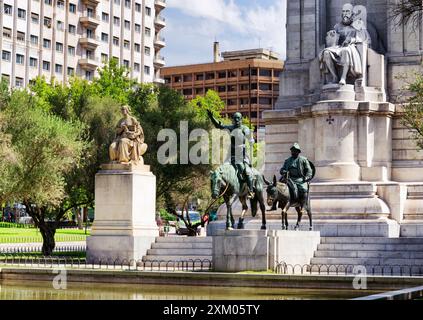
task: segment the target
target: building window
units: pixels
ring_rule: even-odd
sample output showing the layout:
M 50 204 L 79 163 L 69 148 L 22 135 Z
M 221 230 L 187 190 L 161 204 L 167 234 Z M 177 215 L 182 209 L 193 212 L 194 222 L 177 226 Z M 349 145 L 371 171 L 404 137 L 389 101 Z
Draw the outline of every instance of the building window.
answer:
M 12 29 L 8 28 L 3 27 L 3 37 L 7 38 L 11 38 L 11 30 Z
M 144 66 L 144 72 L 146 75 L 150 75 L 150 67 L 148 66 Z
M 119 46 L 119 38 L 117 37 L 113 37 L 113 45 L 118 46 Z
M 149 37 L 151 36 L 151 29 L 147 27 L 145 29 L 145 35 Z
M 151 8 L 149 7 L 145 7 L 145 13 L 147 16 L 151 16 Z
M 51 41 L 48 39 L 43 39 L 43 47 L 49 49 L 51 48 Z
M 109 14 L 104 12 L 102 14 L 102 21 L 105 22 L 109 22 Z
M 93 73 L 90 71 L 86 71 L 85 74 L 86 79 L 91 81 L 92 79 L 93 81 Z
M 125 7 L 127 8 L 131 8 L 131 1 L 129 0 L 125 0 Z
M 135 43 L 134 46 L 134 48 L 136 52 L 140 52 L 140 48 L 141 48 L 140 44 Z
M 108 55 L 103 53 L 101 55 L 101 60 L 103 63 L 107 63 L 108 59 Z
M 128 40 L 124 40 L 124 48 L 129 50 L 130 48 L 130 42 Z
M 18 7 L 18 18 L 22 19 L 26 19 L 26 10 L 22 9 L 19 9 Z
M 64 23 L 61 21 L 57 21 L 57 28 L 59 31 L 63 31 L 64 29 Z
M 51 18 L 47 17 L 44 17 L 44 26 L 49 27 L 47 28 L 51 28 Z
M 31 19 L 32 23 L 37 24 L 39 24 L 39 15 L 35 13 L 31 13 Z
M 63 52 L 63 44 L 59 42 L 56 42 L 56 51 L 61 52 Z
M 44 3 L 48 5 L 52 5 L 52 0 L 44 0 Z
M 94 59 L 94 55 L 92 51 L 90 50 L 86 50 L 86 58 L 89 59 Z
M 114 0 L 114 3 L 118 5 L 120 5 L 120 0 Z
M 30 67 L 34 67 L 34 68 L 38 67 L 38 59 L 36 58 L 30 57 L 30 61 L 29 64 L 30 62 Z
M 77 8 L 75 4 L 70 3 L 69 6 L 69 12 L 74 13 L 76 13 L 76 8 Z
M 24 63 L 24 55 L 18 54 L 16 54 L 16 64 L 20 64 L 23 65 Z
M 57 3 L 57 7 L 61 9 L 64 9 L 65 5 L 63 0 L 58 0 Z
M 76 34 L 76 26 L 71 24 L 69 24 L 69 33 L 72 34 Z
M 102 33 L 101 36 L 101 40 L 104 42 L 108 42 L 109 41 L 108 34 L 106 33 Z
M 38 45 L 38 38 L 39 40 L 38 36 L 34 35 L 31 35 L 30 38 L 31 44 L 36 45 Z
M 138 63 L 134 63 L 134 70 L 137 72 L 141 71 L 140 70 L 140 64 Z
M 55 72 L 61 74 L 62 74 L 63 68 L 61 64 L 55 64 Z
M 146 46 L 144 50 L 145 51 L 145 55 L 150 56 L 151 54 L 151 48 Z
M 130 21 L 126 20 L 125 19 L 124 24 L 125 29 L 131 30 L 130 29 Z
M 95 38 L 95 34 L 93 30 L 92 29 L 88 29 L 87 28 L 86 33 L 87 38 L 93 39 Z
M 75 68 L 69 67 L 67 69 L 67 75 L 69 76 L 73 76 L 75 72 L 74 69 Z
M 71 46 L 68 46 L 68 54 L 72 56 L 75 56 L 75 47 Z
M 128 60 L 124 60 L 123 63 L 125 67 L 129 69 L 129 61 Z
M 50 62 L 46 61 L 43 61 L 43 70 L 48 71 L 50 70 Z
M 114 25 L 119 26 L 120 26 L 120 18 L 115 16 L 114 17 Z
M 25 33 L 21 32 L 17 32 L 17 40 L 23 42 L 25 41 Z
M 8 15 L 12 15 L 12 6 L 7 4 L 4 4 L 4 14 Z
M 135 11 L 140 12 L 141 12 L 141 4 L 137 3 L 135 3 Z
M 1 58 L 5 61 L 10 61 L 10 51 L 3 50 L 1 54 Z
M 23 78 L 16 77 L 15 82 L 16 87 L 23 87 L 24 83 L 24 82 Z
M 89 17 L 93 18 L 94 16 L 94 12 L 93 8 L 89 8 L 89 6 L 86 11 L 87 15 L 87 17 Z
M 135 30 L 137 33 L 141 33 L 141 25 L 137 24 L 135 24 Z

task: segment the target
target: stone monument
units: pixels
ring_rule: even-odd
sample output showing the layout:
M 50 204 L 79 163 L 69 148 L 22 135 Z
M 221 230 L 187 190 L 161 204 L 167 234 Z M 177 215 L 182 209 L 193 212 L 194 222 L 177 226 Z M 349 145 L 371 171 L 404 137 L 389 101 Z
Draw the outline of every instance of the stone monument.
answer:
M 352 3 L 340 0 L 288 0 L 287 49 L 286 69 L 281 73 L 280 96 L 274 110 L 263 113 L 266 126 L 266 155 L 265 176 L 271 177 L 280 170 L 283 160 L 289 156 L 289 148 L 295 142 L 299 142 L 310 160 L 316 165 L 317 174 L 311 186 L 311 204 L 315 221 L 315 229 L 321 231 L 322 236 L 423 236 L 423 152 L 418 149 L 409 132 L 401 123 L 402 108 L 399 98 L 402 83 L 397 80 L 397 75 L 421 69 L 423 38 L 419 29 L 408 33 L 409 26 L 396 26 L 390 17 L 389 8 L 391 1 L 356 1 Z
M 129 107 L 124 106 L 121 110 L 124 117 L 118 122 L 116 129 L 116 137 L 109 149 L 111 163 L 102 165 L 101 170 L 96 176 L 95 187 L 95 218 L 91 234 L 87 241 L 87 261 L 92 262 L 137 261 L 142 259 L 159 233 L 155 218 L 156 210 L 156 178 L 150 170 L 150 166 L 144 165 L 143 156 L 148 148 L 144 141 L 144 134 L 142 128 L 137 120 L 129 115 Z

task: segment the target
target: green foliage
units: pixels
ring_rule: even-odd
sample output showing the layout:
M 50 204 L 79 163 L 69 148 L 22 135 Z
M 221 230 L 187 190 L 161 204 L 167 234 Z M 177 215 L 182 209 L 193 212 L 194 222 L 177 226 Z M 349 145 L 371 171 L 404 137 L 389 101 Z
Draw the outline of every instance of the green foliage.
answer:
M 423 76 L 417 73 L 415 81 L 407 86 L 407 89 L 412 95 L 404 106 L 404 113 L 402 121 L 403 124 L 410 129 L 414 137 L 419 148 L 423 148 Z
M 122 104 L 127 104 L 129 101 L 129 96 L 131 95 L 132 91 L 136 84 L 136 81 L 132 80 L 129 76 L 129 70 L 125 67 L 119 65 L 118 59 L 110 59 L 108 63 L 103 66 L 103 68 L 99 70 L 99 77 L 94 79 L 93 83 L 93 87 L 97 95 L 102 96 L 107 96 L 112 98 L 118 102 Z
M 221 111 L 225 109 L 225 104 L 220 98 L 217 92 L 212 90 L 208 90 L 205 96 L 198 96 L 192 100 L 188 103 L 191 108 L 196 109 L 197 117 L 204 120 L 208 120 L 207 110 L 211 110 L 216 119 L 220 120 L 222 119 L 221 114 L 220 116 Z
M 80 163 L 80 158 L 87 145 L 81 140 L 84 128 L 80 122 L 67 122 L 37 107 L 37 99 L 25 91 L 14 91 L 11 96 L 10 103 L 3 113 L 3 132 L 11 136 L 11 146 L 16 156 L 10 171 L 11 176 L 7 186 L 10 195 L 16 200 L 24 201 L 38 207 L 57 207 L 65 195 L 65 181 L 64 176 Z
M 163 221 L 168 221 L 166 222 L 172 221 L 176 221 L 176 217 L 168 212 L 164 209 L 160 209 L 159 212 L 160 216 Z

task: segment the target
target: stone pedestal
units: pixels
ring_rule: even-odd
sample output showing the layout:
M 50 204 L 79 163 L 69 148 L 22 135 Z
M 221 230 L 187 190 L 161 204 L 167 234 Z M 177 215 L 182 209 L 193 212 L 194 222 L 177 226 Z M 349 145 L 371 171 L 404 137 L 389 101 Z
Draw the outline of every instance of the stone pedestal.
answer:
M 156 178 L 150 171 L 149 166 L 137 165 L 108 164 L 103 166 L 101 171 L 96 175 L 95 188 L 95 218 L 91 235 L 87 240 L 87 258 L 88 262 L 104 261 L 122 261 L 141 260 L 151 245 L 160 234 L 155 220 L 156 206 Z
M 264 271 L 275 268 L 279 262 L 293 265 L 300 264 L 300 265 L 309 264 L 320 241 L 320 232 L 286 231 L 237 230 L 230 231 L 222 230 L 218 230 L 216 236 L 213 237 L 213 254 L 214 270 L 220 272 Z

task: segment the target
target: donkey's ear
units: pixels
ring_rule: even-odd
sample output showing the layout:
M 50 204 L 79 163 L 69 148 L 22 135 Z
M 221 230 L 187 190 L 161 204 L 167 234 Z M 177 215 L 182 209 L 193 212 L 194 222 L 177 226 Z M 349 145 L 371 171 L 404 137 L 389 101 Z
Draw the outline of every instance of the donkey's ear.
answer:
M 276 185 L 277 185 L 277 179 L 276 175 L 274 175 L 273 180 L 273 184 Z
M 264 181 L 267 186 L 271 185 L 271 182 L 268 181 L 264 175 L 263 174 L 263 179 Z

